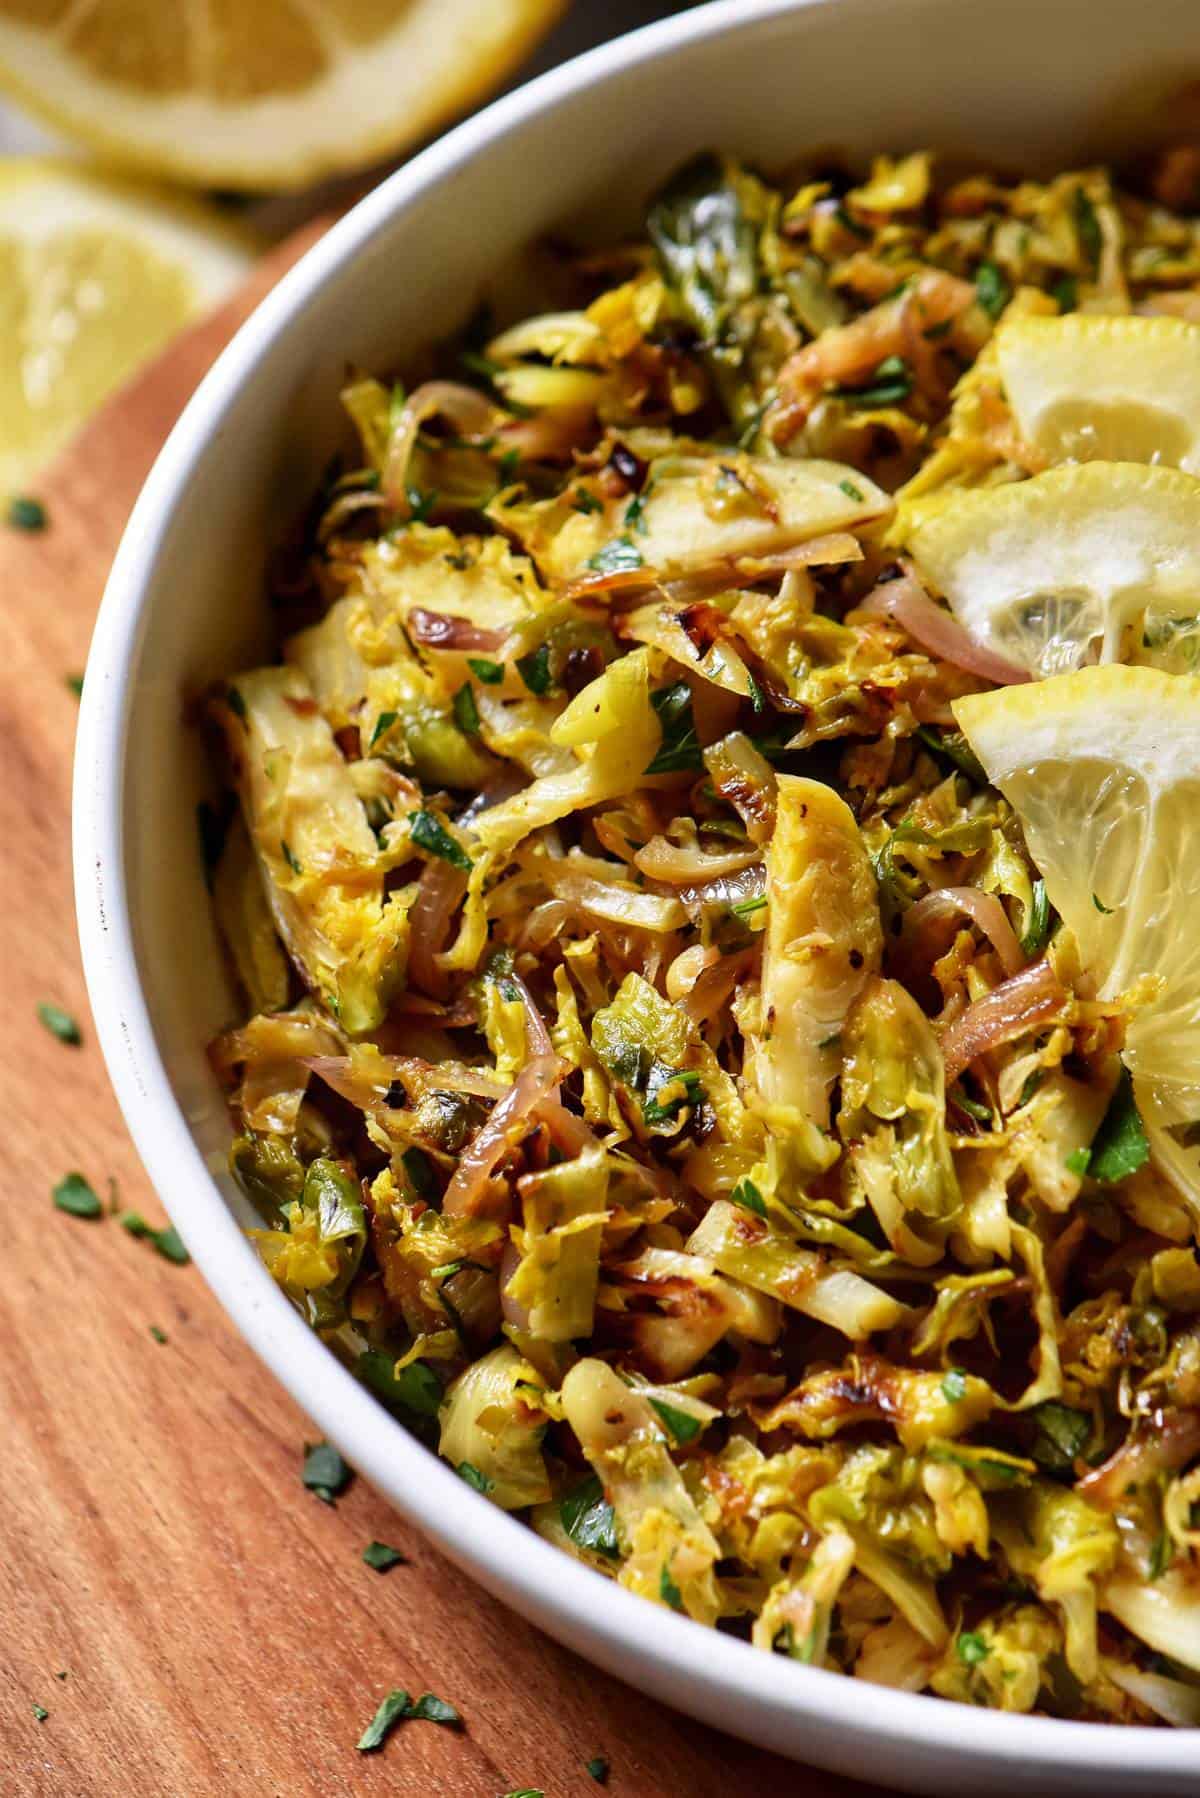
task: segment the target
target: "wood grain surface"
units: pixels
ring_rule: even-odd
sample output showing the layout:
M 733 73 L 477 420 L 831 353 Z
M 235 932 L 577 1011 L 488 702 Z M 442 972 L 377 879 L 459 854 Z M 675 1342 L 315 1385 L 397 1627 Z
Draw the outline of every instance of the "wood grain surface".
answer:
M 489 1798 L 530 1786 L 553 1798 L 597 1792 L 584 1763 L 604 1754 L 613 1798 L 801 1792 L 817 1798 L 865 1798 L 868 1788 L 796 1767 L 666 1711 L 564 1651 L 473 1586 L 359 1480 L 330 1509 L 300 1484 L 307 1422 L 239 1338 L 194 1268 L 172 1266 L 110 1216 L 80 1221 L 52 1208 L 51 1187 L 71 1169 L 157 1223 L 165 1220 L 122 1127 L 89 1021 L 75 938 L 70 874 L 69 797 L 75 702 L 64 677 L 83 668 L 96 605 L 121 526 L 157 447 L 191 389 L 231 330 L 298 248 L 294 241 L 269 257 L 239 300 L 182 340 L 101 415 L 39 485 L 51 522 L 40 536 L 0 530 L 0 898 L 3 916 L 5 1141 L 0 1281 L 0 1784 L 4 1798 L 333 1798 L 384 1793 L 396 1798 Z M 394 1687 L 439 1693 L 462 1711 L 462 1732 L 420 1722 L 402 1726 L 375 1756 L 354 1749 L 381 1696 Z M 81 1020 L 83 1047 L 63 1046 L 34 1017 L 40 1000 L 56 1001 Z M 362 1564 L 361 1550 L 373 1537 L 401 1549 L 407 1562 L 382 1575 Z

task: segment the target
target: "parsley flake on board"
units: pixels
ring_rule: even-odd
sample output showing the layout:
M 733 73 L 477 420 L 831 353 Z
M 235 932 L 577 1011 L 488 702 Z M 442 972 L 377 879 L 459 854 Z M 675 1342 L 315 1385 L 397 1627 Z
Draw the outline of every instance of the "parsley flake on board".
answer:
M 358 1752 L 371 1752 L 379 1749 L 390 1732 L 401 1722 L 414 1721 L 427 1721 L 456 1729 L 462 1727 L 462 1718 L 455 1706 L 427 1691 L 414 1702 L 406 1691 L 398 1689 L 389 1692 L 381 1702 L 375 1715 L 357 1744 Z
M 69 674 L 64 677 L 66 686 L 78 701 L 82 696 L 85 677 L 81 674 Z
M 589 1776 L 597 1783 L 602 1785 L 607 1782 L 610 1770 L 610 1763 L 605 1755 L 597 1755 L 585 1762 L 585 1769 Z
M 148 1326 L 149 1332 L 152 1337 L 158 1344 L 162 1345 L 167 1344 L 169 1339 L 164 1331 L 158 1325 L 152 1324 Z
M 408 1692 L 401 1690 L 393 1690 L 386 1695 L 379 1705 L 375 1715 L 357 1743 L 357 1750 L 363 1753 L 376 1751 L 382 1746 L 389 1732 L 408 1715 L 411 1702 Z
M 325 1440 L 312 1445 L 306 1445 L 302 1473 L 302 1483 L 325 1503 L 331 1505 L 353 1478 L 353 1472 L 336 1448 Z
M 28 533 L 39 533 L 45 530 L 48 524 L 48 516 L 45 506 L 36 498 L 18 494 L 10 499 L 7 511 L 7 523 L 11 528 Z
M 381 1573 L 389 1571 L 393 1567 L 406 1564 L 406 1557 L 398 1550 L 388 1545 L 373 1540 L 363 1549 L 361 1557 L 364 1563 L 373 1570 Z
M 47 1720 L 50 1714 L 46 1708 L 34 1702 L 31 1706 L 32 1712 L 35 1718 L 39 1723 Z
M 134 1237 L 149 1241 L 155 1250 L 166 1259 L 177 1265 L 187 1265 L 190 1261 L 190 1256 L 177 1231 L 172 1225 L 160 1230 L 153 1227 L 141 1214 L 134 1211 L 121 1212 L 119 1220 L 123 1228 Z
M 83 1040 L 79 1025 L 72 1015 L 52 1002 L 44 1001 L 38 1003 L 36 1010 L 38 1018 L 46 1030 L 64 1044 L 70 1046 L 79 1046 Z
M 102 1204 L 98 1196 L 81 1173 L 71 1171 L 52 1191 L 54 1206 L 70 1215 L 82 1219 L 95 1219 L 102 1215 Z

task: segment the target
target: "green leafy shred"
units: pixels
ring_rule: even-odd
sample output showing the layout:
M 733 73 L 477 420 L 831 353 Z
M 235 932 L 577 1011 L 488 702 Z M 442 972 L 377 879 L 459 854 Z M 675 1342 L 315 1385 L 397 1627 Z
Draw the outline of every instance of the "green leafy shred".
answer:
M 610 1770 L 610 1763 L 605 1755 L 596 1755 L 588 1760 L 585 1764 L 585 1770 L 591 1779 L 602 1785 L 607 1782 Z
M 373 1752 L 381 1748 L 387 1736 L 393 1728 L 411 1714 L 411 1700 L 409 1694 L 400 1688 L 389 1692 L 380 1703 L 372 1720 L 358 1741 L 357 1748 L 360 1753 Z
M 504 665 L 487 658 L 467 657 L 467 665 L 478 680 L 485 685 L 498 685 L 504 680 Z
M 491 1490 L 492 1482 L 489 1477 L 469 1461 L 462 1461 L 456 1466 L 456 1471 L 461 1479 L 479 1493 L 486 1494 Z
M 993 320 L 998 318 L 1008 304 L 1012 296 L 1012 288 L 999 266 L 991 260 L 984 260 L 977 269 L 975 283 L 978 302 Z
M 470 872 L 473 862 L 466 852 L 433 813 L 421 809 L 409 814 L 413 844 L 438 857 L 464 872 Z
M 1029 1414 L 1035 1426 L 1035 1437 L 1030 1451 L 1034 1460 L 1048 1473 L 1061 1476 L 1073 1476 L 1076 1461 L 1083 1456 L 1091 1435 L 1092 1421 L 1088 1413 L 1055 1400 L 1048 1400 L 1035 1407 Z
M 1123 1068 L 1119 1081 L 1091 1146 L 1089 1173 L 1102 1184 L 1116 1184 L 1138 1170 L 1149 1159 L 1149 1145 L 1133 1092 L 1132 1080 L 1127 1070 Z
M 522 681 L 530 692 L 536 696 L 542 696 L 549 691 L 551 684 L 549 643 L 543 643 L 530 653 L 517 659 L 515 664 Z
M 986 1638 L 978 1632 L 960 1632 L 955 1641 L 956 1652 L 961 1662 L 968 1667 L 976 1666 L 988 1656 L 991 1651 Z
M 587 562 L 588 568 L 600 575 L 609 575 L 637 570 L 643 566 L 643 559 L 640 551 L 628 535 L 621 535 L 605 543 Z
M 567 1535 L 577 1547 L 615 1559 L 619 1553 L 613 1507 L 607 1500 L 598 1476 L 591 1474 L 563 1498 L 559 1506 L 560 1519 Z
M 659 1399 L 651 1398 L 649 1402 L 652 1408 L 663 1422 L 675 1443 L 682 1445 L 691 1442 L 702 1432 L 704 1425 L 702 1420 Z
M 469 683 L 466 683 L 456 691 L 452 704 L 453 714 L 458 727 L 468 736 L 478 736 L 480 731 L 480 717 L 474 693 Z
M 703 767 L 703 754 L 697 734 L 693 712 L 691 688 L 682 680 L 669 687 L 659 689 L 651 694 L 651 700 L 662 730 L 662 743 L 644 773 L 651 775 L 697 770 Z
M 136 1211 L 126 1211 L 120 1214 L 119 1220 L 123 1228 L 133 1237 L 149 1241 L 157 1253 L 177 1265 L 187 1265 L 190 1261 L 190 1255 L 177 1231 L 172 1225 L 158 1230 Z
M 1039 878 L 1034 881 L 1029 919 L 1020 945 L 1026 956 L 1035 956 L 1041 953 L 1049 939 L 1051 927 L 1051 912 L 1044 879 Z
M 48 513 L 43 503 L 35 498 L 24 495 L 16 495 L 10 499 L 7 510 L 7 522 L 10 528 L 28 533 L 39 533 L 45 530 L 48 524 Z
M 761 1192 L 755 1183 L 748 1177 L 743 1177 L 732 1188 L 730 1198 L 733 1204 L 765 1219 L 767 1215 L 766 1205 Z

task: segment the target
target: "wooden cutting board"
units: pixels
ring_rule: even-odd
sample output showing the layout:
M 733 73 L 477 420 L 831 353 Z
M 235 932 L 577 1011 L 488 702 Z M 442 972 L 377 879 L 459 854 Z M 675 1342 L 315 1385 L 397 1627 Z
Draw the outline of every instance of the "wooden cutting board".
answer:
M 243 1343 L 193 1267 L 175 1267 L 109 1217 L 83 1222 L 52 1208 L 51 1188 L 71 1169 L 158 1224 L 165 1220 L 125 1134 L 93 1036 L 77 954 L 70 877 L 69 800 L 75 702 L 65 678 L 84 666 L 92 622 L 115 546 L 139 486 L 175 416 L 222 344 L 305 242 L 295 238 L 268 257 L 237 300 L 183 338 L 102 413 L 39 484 L 50 527 L 38 536 L 0 529 L 0 913 L 5 1012 L 0 1054 L 6 1117 L 0 1276 L 0 1790 L 10 1798 L 317 1798 L 386 1793 L 391 1798 L 489 1798 L 527 1787 L 561 1798 L 597 1791 L 584 1763 L 606 1756 L 613 1798 L 758 1794 L 771 1788 L 829 1798 L 866 1798 L 868 1787 L 798 1768 L 666 1710 L 583 1663 L 476 1589 L 360 1480 L 331 1509 L 301 1486 L 302 1447 L 313 1429 Z M 378 1755 L 354 1749 L 381 1696 L 393 1687 L 442 1695 L 463 1713 L 461 1733 L 422 1722 L 401 1727 Z M 62 1046 L 34 1017 L 42 999 L 64 1006 L 81 1021 L 83 1047 Z M 361 1549 L 374 1538 L 401 1549 L 407 1562 L 382 1575 L 362 1564 Z

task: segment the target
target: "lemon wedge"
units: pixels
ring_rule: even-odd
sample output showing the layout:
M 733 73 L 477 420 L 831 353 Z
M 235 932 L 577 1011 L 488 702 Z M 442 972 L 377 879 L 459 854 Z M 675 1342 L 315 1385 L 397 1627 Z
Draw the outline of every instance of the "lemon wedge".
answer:
M 1053 461 L 1102 459 L 1161 463 L 1200 473 L 1200 326 L 1177 318 L 1072 314 L 1060 318 L 1026 317 L 1003 323 L 995 335 L 995 353 L 1008 401 L 1023 437 Z
M 1124 1053 L 1151 1149 L 1161 1167 L 1200 1213 L 1200 936 L 1195 923 L 1200 881 L 1200 679 L 1142 667 L 1085 668 L 1040 684 L 1020 685 L 956 700 L 953 713 L 989 776 L 1021 817 L 1030 853 L 1045 879 L 1047 895 L 1077 939 L 1083 963 L 1096 975 L 1103 998 L 1132 997 Z
M 0 80 L 23 104 L 115 160 L 178 179 L 216 187 L 286 189 L 387 156 L 418 139 L 501 82 L 563 10 L 564 0 L 217 0 L 186 6 L 155 0 L 0 0 Z
M 909 532 L 909 546 L 919 570 L 947 599 L 970 638 L 1043 678 L 1094 661 L 1130 660 L 1186 672 L 1200 657 L 1200 479 L 1179 470 L 1132 463 L 1092 462 L 1058 468 L 1018 483 L 951 494 L 924 509 Z
M 253 240 L 229 226 L 215 210 L 145 186 L 85 172 L 78 164 L 35 158 L 0 159 L 0 303 L 8 352 L 0 361 L 0 496 L 22 486 L 109 392 L 168 341 L 195 313 L 217 302 L 242 278 L 252 261 Z

